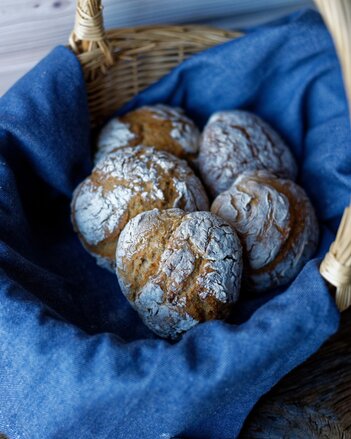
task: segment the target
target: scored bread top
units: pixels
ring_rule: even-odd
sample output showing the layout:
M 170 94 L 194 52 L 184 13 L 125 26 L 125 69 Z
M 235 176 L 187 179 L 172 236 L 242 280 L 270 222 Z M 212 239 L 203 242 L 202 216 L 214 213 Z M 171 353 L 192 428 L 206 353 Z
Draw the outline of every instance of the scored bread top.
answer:
M 100 262 L 106 261 L 114 266 L 116 242 L 121 231 L 127 222 L 140 212 L 156 208 L 164 209 L 178 206 L 186 211 L 205 210 L 209 208 L 207 196 L 201 183 L 185 161 L 179 159 L 164 151 L 158 151 L 149 147 L 138 146 L 123 148 L 109 154 L 95 166 L 91 175 L 78 186 L 74 193 L 72 204 L 72 217 L 73 225 L 84 245 L 91 253 L 98 257 Z
M 296 179 L 297 167 L 294 159 L 289 149 L 277 133 L 266 123 L 256 115 L 243 111 L 235 110 L 233 111 L 223 111 L 213 114 L 204 129 L 201 139 L 199 155 L 197 161 L 198 168 L 205 185 L 214 196 L 228 189 L 238 175 L 247 170 L 269 170 L 274 174 L 285 178 Z
M 183 110 L 179 108 L 175 108 L 162 104 L 141 107 L 118 118 L 114 118 L 103 127 L 98 139 L 97 151 L 95 157 L 95 164 L 108 153 L 125 146 L 133 146 L 141 144 L 153 147 L 159 150 L 165 150 L 181 158 L 191 159 L 195 157 L 198 151 L 200 133 L 194 122 L 185 115 Z
M 318 241 L 318 225 L 314 210 L 306 194 L 302 188 L 290 180 L 279 178 L 265 171 L 249 171 L 240 175 L 229 189 L 218 196 L 214 201 L 211 207 L 211 211 L 225 219 L 238 233 L 244 248 L 244 258 L 247 262 L 246 271 L 247 285 L 255 291 L 262 291 L 275 286 L 283 285 L 292 280 L 309 258 L 314 254 Z
M 241 247 L 238 237 L 231 227 L 220 218 L 208 212 L 197 212 L 187 213 L 179 209 L 160 210 L 155 209 L 140 214 L 131 220 L 121 233 L 116 253 L 117 271 L 122 291 L 150 328 L 160 335 L 175 337 L 190 326 L 202 321 L 225 317 L 229 310 L 229 305 L 236 301 L 239 293 L 242 267 L 242 258 Z

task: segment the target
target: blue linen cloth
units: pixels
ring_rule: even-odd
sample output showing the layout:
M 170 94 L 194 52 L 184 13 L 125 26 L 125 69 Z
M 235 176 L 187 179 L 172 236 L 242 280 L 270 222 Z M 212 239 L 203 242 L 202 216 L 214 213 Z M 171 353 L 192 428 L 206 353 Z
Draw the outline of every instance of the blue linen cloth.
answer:
M 202 126 L 213 111 L 234 108 L 247 109 L 260 115 L 280 132 L 290 146 L 300 166 L 299 180 L 313 200 L 321 225 L 321 242 L 317 258 L 310 261 L 288 288 L 267 295 L 261 300 L 242 300 L 236 308 L 233 324 L 213 321 L 194 327 L 177 344 L 158 339 L 142 323 L 121 294 L 115 277 L 97 266 L 91 256 L 84 251 L 70 224 L 70 199 L 74 188 L 91 170 L 89 119 L 83 78 L 79 62 L 70 51 L 62 47 L 57 48 L 0 99 L 0 431 L 13 439 L 90 439 L 150 439 L 178 437 L 200 439 L 232 439 L 238 435 L 246 417 L 256 401 L 286 374 L 313 353 L 338 328 L 339 314 L 318 271 L 319 261 L 333 239 L 342 213 L 351 192 L 351 162 L 349 121 L 339 66 L 331 40 L 318 14 L 308 11 L 296 14 L 283 21 L 255 29 L 239 39 L 206 51 L 186 61 L 158 83 L 139 95 L 124 110 L 143 104 L 161 102 L 182 106 Z

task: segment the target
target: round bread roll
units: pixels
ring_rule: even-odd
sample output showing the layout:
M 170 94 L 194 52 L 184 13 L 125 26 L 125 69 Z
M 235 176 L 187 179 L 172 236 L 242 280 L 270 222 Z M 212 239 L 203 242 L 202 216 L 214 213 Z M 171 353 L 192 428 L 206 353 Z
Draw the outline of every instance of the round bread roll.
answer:
M 86 249 L 97 258 L 98 263 L 113 270 L 115 263 L 116 240 L 126 223 L 138 213 L 155 208 L 165 209 L 173 207 L 178 207 L 187 211 L 204 210 L 209 209 L 208 199 L 200 181 L 185 162 L 164 151 L 159 151 L 149 147 L 138 146 L 123 148 L 109 154 L 95 166 L 91 175 L 80 184 L 74 192 L 71 209 L 74 228 Z
M 244 111 L 235 110 L 218 112 L 212 115 L 204 129 L 200 143 L 200 148 L 197 166 L 204 183 L 214 197 L 228 188 L 239 174 L 247 170 L 269 170 L 274 174 L 285 178 L 296 179 L 297 167 L 291 152 L 276 132 L 258 116 Z
M 292 181 L 279 178 L 265 171 L 245 172 L 238 177 L 230 188 L 218 196 L 212 204 L 211 211 L 226 220 L 237 232 L 243 246 L 245 270 L 245 285 L 248 289 L 259 292 L 287 284 L 297 275 L 307 261 L 314 255 L 318 242 L 318 225 L 314 210 L 304 190 Z
M 130 303 L 150 329 L 160 336 L 174 339 L 198 323 L 209 320 L 225 318 L 230 310 L 230 306 L 238 299 L 242 269 L 242 251 L 240 242 L 234 230 L 220 218 L 209 212 L 199 212 L 187 213 L 179 209 L 160 210 L 156 209 L 140 214 L 130 220 L 120 235 L 116 255 L 117 273 L 122 291 Z
M 161 104 L 153 106 L 145 106 L 130 112 L 119 118 L 115 118 L 108 122 L 102 130 L 98 139 L 97 151 L 95 157 L 95 164 L 107 154 L 122 147 L 140 145 L 151 146 L 158 150 L 165 150 L 181 158 L 192 159 L 197 155 L 199 144 L 199 131 L 191 119 L 186 116 L 181 108 L 174 108 Z

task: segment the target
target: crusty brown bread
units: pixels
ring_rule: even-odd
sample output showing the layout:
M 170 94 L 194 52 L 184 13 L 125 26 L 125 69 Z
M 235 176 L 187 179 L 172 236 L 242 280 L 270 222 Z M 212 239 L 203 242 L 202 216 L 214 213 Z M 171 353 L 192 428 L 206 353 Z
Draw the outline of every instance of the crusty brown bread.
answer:
M 211 211 L 225 219 L 237 231 L 243 245 L 244 259 L 244 277 L 245 287 L 258 292 L 284 285 L 293 280 L 305 264 L 313 255 L 316 249 L 318 241 L 318 225 L 314 210 L 304 190 L 292 181 L 279 178 L 265 171 L 251 171 L 241 174 L 229 189 L 218 196 L 212 204 Z
M 138 213 L 155 208 L 163 209 L 178 207 L 186 211 L 209 210 L 208 198 L 200 181 L 189 167 L 186 162 L 165 151 L 158 151 L 153 148 L 141 146 L 123 148 L 107 155 L 94 168 L 92 174 L 81 183 L 74 192 L 72 203 L 72 220 L 74 227 L 86 249 L 97 258 L 98 263 L 108 268 L 114 269 L 116 242 L 125 224 Z
M 148 327 L 162 337 L 175 338 L 198 323 L 208 320 L 226 318 L 232 304 L 238 299 L 242 268 L 242 252 L 239 240 L 233 229 L 219 217 L 209 212 L 199 212 L 187 213 L 179 209 L 160 210 L 155 209 L 150 211 L 141 213 L 128 222 L 120 236 L 116 252 L 117 272 L 122 291 Z
M 105 155 L 122 147 L 129 146 L 143 145 L 153 147 L 158 150 L 164 150 L 169 152 L 178 157 L 192 160 L 197 155 L 199 144 L 199 131 L 192 120 L 188 118 L 180 108 L 174 108 L 159 103 L 158 105 L 141 107 L 118 118 L 114 118 L 106 124 L 99 135 L 95 160 L 96 163 Z
M 234 110 L 236 111 L 223 111 L 213 114 L 205 127 L 201 138 L 199 154 L 197 161 L 198 170 L 205 185 L 213 197 L 229 188 L 239 174 L 247 170 L 269 170 L 276 175 L 286 178 L 295 179 L 297 171 L 297 167 L 294 158 L 286 145 L 274 130 L 258 116 L 244 111 Z

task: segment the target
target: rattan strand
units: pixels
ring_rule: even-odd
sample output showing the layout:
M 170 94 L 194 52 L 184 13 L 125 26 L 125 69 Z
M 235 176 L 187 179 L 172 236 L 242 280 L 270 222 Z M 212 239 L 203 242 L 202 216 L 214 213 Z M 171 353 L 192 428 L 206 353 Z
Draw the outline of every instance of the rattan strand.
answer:
M 351 247 L 350 243 L 351 237 L 351 206 L 345 209 L 337 234 L 335 242 L 333 242 L 320 267 L 320 271 L 323 277 L 332 285 L 336 287 L 336 301 L 338 308 L 342 311 L 349 307 L 351 303 Z
M 94 127 L 100 124 L 113 112 L 142 90 L 158 80 L 186 58 L 200 51 L 228 41 L 241 35 L 240 33 L 216 29 L 206 26 L 191 25 L 187 26 L 142 26 L 134 28 L 116 29 L 104 32 L 101 1 L 96 0 L 78 0 L 75 26 L 69 41 L 71 49 L 77 54 L 84 69 L 87 86 L 89 105 L 92 123 Z
M 336 302 L 340 310 L 344 310 L 351 305 L 351 213 L 350 207 L 345 210 L 335 241 L 321 264 L 320 271 L 323 277 L 329 282 L 336 287 Z M 351 120 L 351 0 L 315 0 L 318 7 L 332 35 L 339 57 L 342 69 L 346 93 L 348 97 L 350 120 Z

